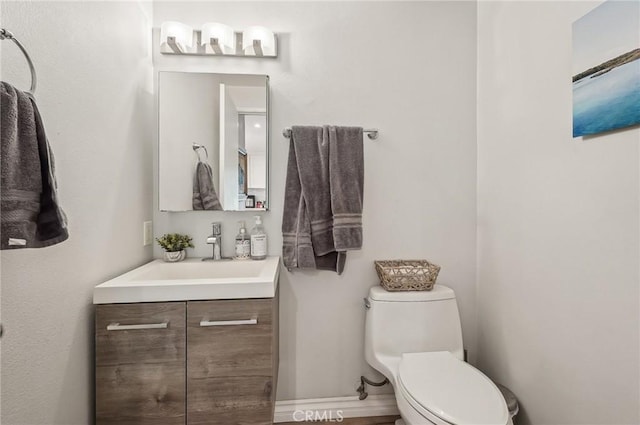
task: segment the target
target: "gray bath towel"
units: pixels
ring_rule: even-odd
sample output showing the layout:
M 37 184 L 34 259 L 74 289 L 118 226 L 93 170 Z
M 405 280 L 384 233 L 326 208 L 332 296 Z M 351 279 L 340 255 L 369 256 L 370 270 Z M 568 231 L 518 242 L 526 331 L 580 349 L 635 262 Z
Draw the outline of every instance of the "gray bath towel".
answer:
M 283 263 L 288 268 L 317 268 L 311 236 L 311 224 L 308 214 L 308 204 L 312 204 L 312 210 L 316 203 L 304 196 L 308 193 L 325 200 L 324 212 L 326 219 L 330 219 L 330 198 L 328 174 L 328 140 L 322 127 L 293 127 L 290 143 L 285 190 L 285 197 L 282 229 L 283 233 Z M 302 177 L 305 173 L 311 176 L 317 176 L 318 181 L 312 186 L 302 187 Z
M 293 126 L 287 173 L 283 222 L 283 261 L 287 268 L 312 268 L 335 271 L 341 275 L 346 259 L 346 250 L 359 249 L 362 243 L 361 215 L 362 211 L 363 167 L 362 129 L 353 127 L 332 127 Z
M 0 222 L 1 228 L 0 249 L 31 248 L 40 248 L 60 243 L 68 238 L 66 217 L 57 200 L 54 160 L 37 106 L 32 96 L 17 89 L 5 82 L 0 82 L 1 112 L 1 147 L 0 152 L 1 172 L 0 193 Z
M 212 170 L 209 164 L 199 161 L 198 161 L 195 172 L 193 183 L 193 193 L 192 206 L 194 210 L 223 210 L 221 205 L 213 184 L 212 174 Z

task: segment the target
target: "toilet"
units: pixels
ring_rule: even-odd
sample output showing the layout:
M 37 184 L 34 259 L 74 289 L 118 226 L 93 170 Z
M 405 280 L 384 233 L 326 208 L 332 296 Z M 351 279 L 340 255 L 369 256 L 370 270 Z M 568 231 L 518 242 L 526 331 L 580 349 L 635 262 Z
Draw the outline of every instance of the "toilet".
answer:
M 464 361 L 462 334 L 460 319 L 454 291 L 446 286 L 435 285 L 431 291 L 413 291 L 389 292 L 378 286 L 372 287 L 366 300 L 365 341 L 365 357 L 368 364 L 387 377 L 393 386 L 397 403 L 402 419 L 396 421 L 396 425 L 513 425 L 505 400 L 497 386 L 484 374 Z

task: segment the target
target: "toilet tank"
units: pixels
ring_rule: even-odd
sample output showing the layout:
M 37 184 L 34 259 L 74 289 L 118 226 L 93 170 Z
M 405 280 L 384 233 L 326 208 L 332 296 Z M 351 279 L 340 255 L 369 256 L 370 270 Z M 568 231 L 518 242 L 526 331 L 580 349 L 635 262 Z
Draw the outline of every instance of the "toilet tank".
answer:
M 435 285 L 431 291 L 411 291 L 389 292 L 378 286 L 372 287 L 366 300 L 367 304 L 365 326 L 365 354 L 370 364 L 374 356 L 393 357 L 400 357 L 402 353 L 440 351 L 448 351 L 462 360 L 464 356 L 460 318 L 454 291 L 446 286 Z

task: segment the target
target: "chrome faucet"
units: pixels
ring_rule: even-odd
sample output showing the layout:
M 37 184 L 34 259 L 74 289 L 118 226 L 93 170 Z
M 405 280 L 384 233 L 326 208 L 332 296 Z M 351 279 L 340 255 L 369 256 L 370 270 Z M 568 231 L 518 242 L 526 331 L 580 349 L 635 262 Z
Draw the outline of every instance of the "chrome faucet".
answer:
M 218 261 L 223 259 L 222 255 L 221 228 L 221 222 L 213 222 L 212 225 L 212 234 L 206 238 L 206 243 L 213 245 L 213 252 L 212 257 L 203 258 L 203 261 L 213 260 L 214 261 Z

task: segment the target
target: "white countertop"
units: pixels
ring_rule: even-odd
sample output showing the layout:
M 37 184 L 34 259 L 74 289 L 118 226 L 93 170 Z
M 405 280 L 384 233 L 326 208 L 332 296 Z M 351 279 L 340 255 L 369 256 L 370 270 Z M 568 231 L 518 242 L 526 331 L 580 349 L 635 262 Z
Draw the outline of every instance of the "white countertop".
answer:
M 98 285 L 94 288 L 93 303 L 98 304 L 175 301 L 260 298 L 273 298 L 276 293 L 279 275 L 280 256 L 270 256 L 263 260 L 237 260 L 203 261 L 199 258 L 189 259 L 174 263 L 155 260 Z

